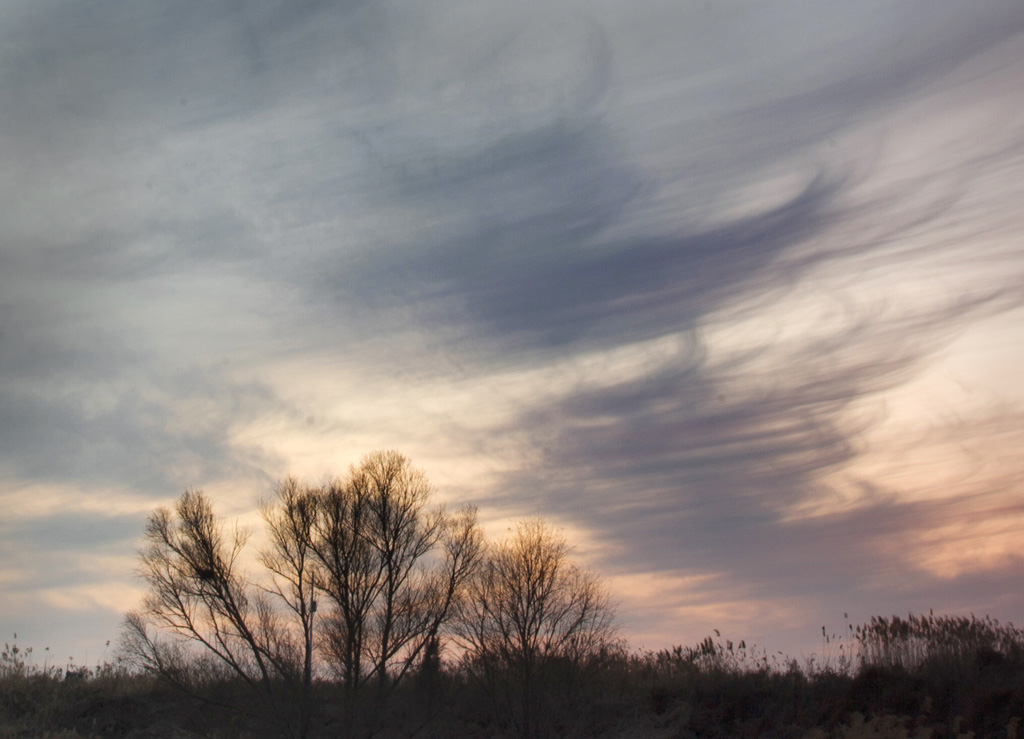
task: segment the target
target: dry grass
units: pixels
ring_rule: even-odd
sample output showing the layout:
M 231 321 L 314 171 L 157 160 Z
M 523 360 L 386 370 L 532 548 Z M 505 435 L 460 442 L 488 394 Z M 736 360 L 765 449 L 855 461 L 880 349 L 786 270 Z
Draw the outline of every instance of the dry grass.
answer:
M 715 635 L 691 647 L 611 656 L 590 684 L 559 709 L 555 695 L 545 725 L 534 727 L 534 737 L 770 737 L 800 739 L 887 737 L 910 739 L 1019 739 L 1024 711 L 1024 638 L 1018 629 L 988 618 L 929 616 L 878 618 L 849 630 L 851 637 L 829 657 L 803 665 Z M 107 664 L 66 680 L 64 671 L 34 667 L 29 653 L 8 644 L 0 657 L 0 738 L 97 739 L 101 737 L 240 737 L 281 735 L 257 710 L 246 710 L 247 692 L 229 680 L 209 681 L 192 697 L 170 689 L 151 677 Z M 378 731 L 378 736 L 471 737 L 518 736 L 517 729 L 489 706 L 489 697 L 463 664 L 449 664 L 401 688 Z M 338 735 L 339 686 L 323 681 L 314 686 L 320 719 L 312 728 L 311 737 Z M 237 711 L 222 707 L 234 701 Z

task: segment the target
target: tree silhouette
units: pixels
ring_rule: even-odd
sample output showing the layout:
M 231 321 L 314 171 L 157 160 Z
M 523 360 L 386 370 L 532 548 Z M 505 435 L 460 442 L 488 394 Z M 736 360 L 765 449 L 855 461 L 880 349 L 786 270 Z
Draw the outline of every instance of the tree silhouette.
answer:
M 538 518 L 519 522 L 511 534 L 491 548 L 461 604 L 458 634 L 471 663 L 479 670 L 495 698 L 505 705 L 518 729 L 526 738 L 541 735 L 558 698 L 570 700 L 597 659 L 618 645 L 613 611 L 608 595 L 593 573 L 586 571 L 569 559 L 570 550 L 564 538 Z
M 172 509 L 160 508 L 147 521 L 140 573 L 149 586 L 141 611 L 126 615 L 123 645 L 135 662 L 186 689 L 193 677 L 195 663 L 187 646 L 200 646 L 207 658 L 213 657 L 213 672 L 228 671 L 251 688 L 276 717 L 287 724 L 294 712 L 276 709 L 296 699 L 298 661 L 278 612 L 272 606 L 264 593 L 239 572 L 238 561 L 248 538 L 248 532 L 237 528 L 227 535 L 215 515 L 211 503 L 200 490 L 187 490 Z M 304 735 L 302 727 L 287 726 L 288 733 Z M 161 638 L 160 631 L 169 634 L 170 640 Z
M 135 663 L 187 688 L 198 663 L 194 649 L 243 681 L 269 706 L 277 706 L 291 735 L 307 736 L 312 718 L 311 683 L 316 666 L 339 677 L 342 691 L 342 732 L 350 735 L 359 722 L 357 697 L 371 684 L 375 687 L 365 718 L 379 721 L 388 696 L 424 657 L 438 654 L 440 638 L 481 558 L 483 541 L 472 506 L 452 514 L 428 503 L 432 490 L 426 476 L 397 451 L 378 451 L 365 456 L 345 479 L 310 487 L 290 477 L 278 485 L 275 498 L 260 505 L 268 539 L 259 556 L 265 576 L 252 581 L 242 575 L 237 564 L 249 534 L 237 528 L 228 536 L 202 491 L 185 491 L 173 510 L 161 508 L 149 516 L 140 570 L 149 587 L 141 611 L 126 615 L 124 645 Z
M 394 451 L 369 453 L 351 472 L 347 482 L 328 484 L 317 493 L 317 515 L 310 544 L 319 568 L 320 585 L 332 606 L 326 625 L 326 649 L 344 685 L 346 715 L 354 718 L 357 694 L 372 681 L 376 687 L 376 715 L 380 715 L 380 705 L 397 683 L 404 679 L 453 614 L 453 607 L 479 561 L 482 549 L 482 536 L 477 525 L 475 508 L 467 507 L 453 515 L 427 505 L 431 488 L 422 472 L 413 468 L 407 458 Z

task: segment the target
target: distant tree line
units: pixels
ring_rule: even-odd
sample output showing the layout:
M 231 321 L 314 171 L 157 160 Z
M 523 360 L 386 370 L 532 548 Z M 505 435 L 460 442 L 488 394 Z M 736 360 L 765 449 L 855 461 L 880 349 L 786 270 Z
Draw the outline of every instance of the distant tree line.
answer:
M 486 543 L 472 506 L 452 512 L 430 503 L 431 487 L 425 475 L 397 451 L 378 451 L 365 456 L 345 478 L 314 486 L 289 478 L 278 485 L 275 497 L 260 504 L 266 539 L 259 551 L 260 575 L 244 572 L 240 558 L 251 533 L 218 519 L 208 498 L 199 490 L 186 491 L 172 508 L 157 509 L 147 521 L 139 571 L 149 587 L 141 607 L 125 616 L 121 650 L 128 662 L 189 693 L 231 705 L 257 718 L 272 733 L 301 738 L 315 735 L 370 736 L 382 729 L 395 708 L 394 695 L 412 681 L 419 705 L 400 709 L 427 721 L 445 704 L 441 683 L 442 655 L 457 663 L 464 688 L 484 694 L 494 719 L 525 737 L 542 736 L 589 686 L 602 663 L 623 654 L 608 593 L 593 574 L 571 561 L 568 543 L 539 518 L 519 522 L 502 541 Z M 219 695 L 210 686 L 232 685 Z

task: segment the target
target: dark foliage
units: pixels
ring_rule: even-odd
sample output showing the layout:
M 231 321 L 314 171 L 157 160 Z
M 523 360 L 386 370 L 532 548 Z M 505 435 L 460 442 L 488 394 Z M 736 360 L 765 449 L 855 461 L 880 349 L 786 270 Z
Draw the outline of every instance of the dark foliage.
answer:
M 942 657 L 916 660 L 910 665 L 871 662 L 871 652 L 860 653 L 861 662 L 840 671 L 771 658 L 744 645 L 711 638 L 693 647 L 630 655 L 623 652 L 608 653 L 591 680 L 573 694 L 572 702 L 554 708 L 540 733 L 547 736 L 606 737 L 639 736 L 678 737 L 791 737 L 926 736 L 941 739 L 1018 736 L 1024 709 L 1024 636 L 1014 627 L 984 620 L 998 638 L 991 644 L 976 644 L 977 626 L 962 627 L 973 646 L 956 645 L 945 629 L 939 631 L 946 649 Z M 35 669 L 8 648 L 0 673 L 0 737 L 34 736 L 67 739 L 102 737 L 272 737 L 278 729 L 257 711 L 243 712 L 221 708 L 252 695 L 238 677 L 211 678 L 195 688 L 193 697 L 169 688 L 152 677 L 108 665 L 69 679 L 63 671 Z M 461 737 L 513 736 L 515 731 L 491 707 L 492 696 L 465 659 L 448 658 L 434 642 L 409 679 L 397 686 L 387 711 L 372 728 L 378 736 Z M 336 736 L 338 685 L 332 680 L 317 680 L 312 687 L 312 700 L 320 712 L 312 736 Z M 910 629 L 906 639 L 921 636 Z

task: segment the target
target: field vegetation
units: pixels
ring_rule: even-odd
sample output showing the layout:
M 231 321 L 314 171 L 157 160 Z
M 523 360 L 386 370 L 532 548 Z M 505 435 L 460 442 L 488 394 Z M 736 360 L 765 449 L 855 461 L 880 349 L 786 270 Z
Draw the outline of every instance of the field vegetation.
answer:
M 528 731 L 533 737 L 784 737 L 822 739 L 826 737 L 1013 738 L 1021 736 L 1024 711 L 1024 636 L 1018 628 L 986 618 L 925 615 L 874 619 L 849 631 L 853 636 L 827 665 L 812 659 L 802 664 L 714 636 L 692 646 L 638 653 L 621 648 L 594 654 L 586 675 L 570 686 L 570 669 L 550 671 Z M 287 737 L 289 723 L 269 714 L 282 708 L 260 702 L 245 681 L 200 659 L 187 666 L 188 690 L 121 658 L 89 669 L 42 668 L 10 643 L 0 655 L 0 737 L 40 737 L 58 739 L 113 737 Z M 428 656 L 395 691 L 377 722 L 359 729 L 363 737 L 514 737 L 528 735 L 506 696 L 497 701 L 486 667 L 468 654 Z M 343 690 L 336 677 L 318 676 L 312 683 L 306 732 L 309 737 L 339 736 Z M 521 674 L 512 669 L 502 680 L 514 684 Z

